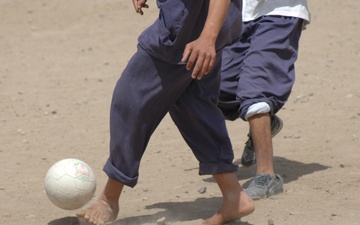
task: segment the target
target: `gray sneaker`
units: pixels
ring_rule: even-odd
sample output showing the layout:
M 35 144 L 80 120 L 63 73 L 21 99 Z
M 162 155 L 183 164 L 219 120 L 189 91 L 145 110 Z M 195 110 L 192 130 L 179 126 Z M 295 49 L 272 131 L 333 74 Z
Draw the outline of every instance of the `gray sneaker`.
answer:
M 246 187 L 245 191 L 249 196 L 251 199 L 255 200 L 268 197 L 274 195 L 278 194 L 283 192 L 283 180 L 280 175 L 276 174 L 275 177 L 272 177 L 268 174 L 258 174 L 251 180 L 250 184 Z
M 245 145 L 241 159 L 241 164 L 246 167 L 248 167 L 255 164 L 256 162 L 256 157 L 253 142 L 251 137 L 249 133 L 248 136 L 249 137 Z M 271 119 L 271 133 L 272 137 L 275 137 L 281 130 L 283 126 L 283 122 L 278 116 L 274 115 L 273 115 Z

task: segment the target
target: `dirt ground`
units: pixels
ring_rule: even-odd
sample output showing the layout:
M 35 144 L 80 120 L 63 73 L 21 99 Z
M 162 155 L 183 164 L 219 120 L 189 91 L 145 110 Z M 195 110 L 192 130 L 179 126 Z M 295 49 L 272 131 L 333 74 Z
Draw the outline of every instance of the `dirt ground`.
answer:
M 102 167 L 108 156 L 109 122 L 109 105 L 114 85 L 135 50 L 138 36 L 157 16 L 155 1 L 150 1 L 150 7 L 142 17 L 134 13 L 132 1 L 96 0 L 91 1 L 79 0 L 68 1 L 44 0 L 0 0 L 0 110 L 0 225 L 78 225 L 75 212 L 59 209 L 48 200 L 44 190 L 44 177 L 50 166 L 60 159 L 72 157 L 81 159 L 88 163 L 96 173 L 98 187 L 94 199 L 99 195 L 106 179 Z M 360 165 L 359 140 L 360 132 L 360 84 L 357 66 L 360 62 L 360 0 L 308 0 L 312 15 L 312 23 L 302 35 L 299 58 L 297 62 L 297 80 L 290 99 L 283 110 L 278 114 L 284 121 L 284 129 L 274 140 L 276 172 L 284 177 L 285 193 L 256 202 L 256 212 L 233 223 L 245 225 L 303 225 L 349 225 L 360 224 Z M 221 196 L 214 180 L 209 176 L 198 176 L 198 164 L 174 125 L 167 115 L 151 139 L 141 167 L 139 184 L 133 189 L 126 188 L 121 200 L 121 211 L 118 218 L 112 225 L 129 224 L 156 224 L 157 220 L 164 217 L 167 224 L 182 225 L 200 224 L 201 219 L 211 216 L 217 208 Z M 248 129 L 247 124 L 239 120 L 228 124 L 238 164 Z M 242 185 L 255 174 L 255 168 L 240 168 L 238 172 L 239 181 Z M 197 190 L 206 187 L 206 193 L 201 193 Z

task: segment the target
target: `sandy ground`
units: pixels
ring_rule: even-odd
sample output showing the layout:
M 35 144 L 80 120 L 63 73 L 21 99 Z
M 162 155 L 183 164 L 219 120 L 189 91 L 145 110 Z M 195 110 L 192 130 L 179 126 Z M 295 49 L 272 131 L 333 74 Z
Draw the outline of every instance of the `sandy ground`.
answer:
M 114 85 L 135 50 L 138 34 L 158 16 L 154 1 L 150 2 L 150 8 L 143 17 L 134 13 L 131 1 L 97 0 L 90 1 L 80 0 L 69 1 L 41 0 L 1 0 L 0 5 L 0 63 L 0 225 L 76 225 L 75 211 L 68 211 L 57 208 L 48 199 L 44 191 L 43 181 L 48 168 L 55 162 L 63 158 L 74 157 L 86 161 L 95 171 L 98 183 L 95 199 L 99 194 L 106 178 L 101 169 L 108 155 L 108 125 L 110 100 Z M 299 59 L 297 63 L 297 80 L 290 99 L 286 106 L 279 114 L 285 123 L 282 131 L 274 140 L 276 172 L 284 177 L 285 192 L 269 199 L 256 201 L 256 210 L 253 214 L 231 224 L 254 225 L 268 224 L 285 225 L 293 224 L 322 225 L 339 224 L 343 225 L 360 224 L 360 172 L 359 168 L 360 84 L 357 66 L 360 61 L 360 0 L 310 0 L 309 5 L 312 12 L 312 24 L 302 35 Z M 166 117 L 160 125 L 150 142 L 141 167 L 139 184 L 133 189 L 126 188 L 122 198 L 120 215 L 113 225 L 127 224 L 155 224 L 158 219 L 164 217 L 167 224 L 196 224 L 216 211 L 221 196 L 214 180 L 210 176 L 198 177 L 198 164 L 170 119 Z M 239 120 L 228 124 L 238 164 L 248 129 L 247 124 Z M 256 168 L 240 168 L 238 172 L 239 181 L 242 185 L 254 175 Z M 197 191 L 206 186 L 205 194 Z

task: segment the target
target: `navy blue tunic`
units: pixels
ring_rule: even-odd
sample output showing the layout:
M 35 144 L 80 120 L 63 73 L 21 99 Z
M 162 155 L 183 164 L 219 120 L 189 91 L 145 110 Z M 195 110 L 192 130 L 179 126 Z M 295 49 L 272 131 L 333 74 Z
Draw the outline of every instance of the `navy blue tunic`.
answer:
M 206 19 L 209 6 L 209 0 L 158 0 L 157 4 L 160 10 L 159 16 L 157 20 L 141 34 L 138 40 L 141 47 L 154 57 L 169 63 L 180 63 L 186 44 L 198 38 L 204 26 Z M 219 51 L 225 46 L 239 39 L 241 34 L 241 0 L 234 0 L 230 6 L 227 18 L 218 37 L 216 44 L 216 50 Z

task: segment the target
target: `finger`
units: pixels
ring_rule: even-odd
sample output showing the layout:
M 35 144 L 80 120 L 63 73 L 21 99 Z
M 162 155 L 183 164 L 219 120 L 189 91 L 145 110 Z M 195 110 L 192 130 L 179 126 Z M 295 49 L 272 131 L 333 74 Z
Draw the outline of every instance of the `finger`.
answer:
M 149 5 L 144 3 L 145 4 L 141 7 L 144 8 L 149 8 Z
M 134 8 L 136 13 L 138 13 L 142 15 L 143 13 L 139 4 L 134 3 Z
M 200 62 L 202 61 L 201 69 L 200 73 L 199 71 L 196 78 L 199 80 L 203 78 L 203 76 L 209 73 L 213 67 L 215 63 L 216 55 L 214 55 L 211 53 L 205 53 L 205 54 L 204 58 L 203 56 Z
M 205 74 L 204 75 L 208 73 L 210 70 L 209 70 L 211 59 L 211 57 L 206 57 L 203 63 L 202 67 L 201 74 Z
M 204 57 L 200 57 L 202 56 L 196 58 L 196 63 L 193 70 L 191 77 L 194 79 L 196 79 L 200 80 L 203 76 L 202 69 L 203 71 L 204 59 L 205 61 Z
M 204 68 L 204 73 L 205 75 L 209 73 L 213 68 L 214 67 L 216 58 L 212 57 L 207 61 L 206 67 L 204 67 L 205 69 Z
M 188 58 L 187 65 L 186 64 L 186 69 L 189 70 L 193 69 L 194 66 L 198 59 L 198 52 L 194 51 L 192 51 Z M 192 74 L 195 74 L 199 73 L 198 72 L 198 68 L 197 70 L 196 68 L 195 73 L 194 72 L 193 70 Z M 193 75 L 192 76 L 194 79 Z
M 208 70 L 206 73 L 206 74 L 210 72 L 213 68 L 215 64 L 216 58 L 211 58 L 209 65 Z
M 142 8 L 150 8 L 148 7 L 150 6 L 145 3 L 140 3 L 138 8 L 140 8 L 137 10 L 141 11 L 141 15 L 145 14 L 144 13 L 142 10 Z
M 193 67 L 193 66 L 197 60 L 198 56 L 198 53 L 193 51 L 192 50 L 189 54 L 187 63 L 186 68 L 187 70 L 191 70 Z
M 136 13 L 140 13 L 138 14 L 142 15 L 145 13 L 142 10 L 142 8 L 149 8 L 149 6 L 150 5 L 146 4 L 146 0 L 145 1 L 143 0 L 137 1 L 139 0 L 133 0 L 133 2 Z
M 196 60 L 197 59 L 191 56 L 194 54 L 191 54 L 190 57 L 187 62 L 186 67 L 187 70 L 191 70 L 192 69 L 194 64 L 195 64 Z
M 191 45 L 187 44 L 183 53 L 183 55 L 181 61 L 182 63 L 186 63 L 192 51 L 192 49 Z

